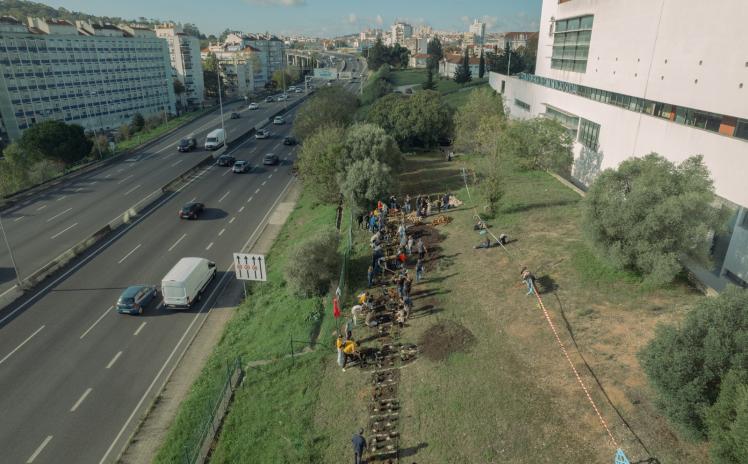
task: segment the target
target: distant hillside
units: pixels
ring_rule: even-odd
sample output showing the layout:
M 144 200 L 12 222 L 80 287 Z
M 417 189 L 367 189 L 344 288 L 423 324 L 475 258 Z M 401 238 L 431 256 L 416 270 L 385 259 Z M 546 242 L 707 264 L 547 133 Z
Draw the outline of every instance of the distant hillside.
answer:
M 0 0 L 0 15 L 7 15 L 12 16 L 23 22 L 29 17 L 33 17 L 63 19 L 73 22 L 77 20 L 83 20 L 91 22 L 106 22 L 114 24 L 125 23 L 135 23 L 152 26 L 161 23 L 170 21 L 153 18 L 149 19 L 144 17 L 137 18 L 136 20 L 117 17 L 101 16 L 97 16 L 75 11 L 70 11 L 64 8 L 56 8 L 37 2 L 21 0 Z M 206 38 L 200 32 L 196 26 L 192 24 L 183 24 L 184 32 L 199 38 Z

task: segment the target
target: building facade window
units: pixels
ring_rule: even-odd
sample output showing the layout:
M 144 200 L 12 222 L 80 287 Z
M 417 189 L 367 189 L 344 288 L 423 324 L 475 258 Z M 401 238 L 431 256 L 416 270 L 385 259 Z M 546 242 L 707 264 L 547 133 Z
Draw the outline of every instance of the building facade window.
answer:
M 586 72 L 594 15 L 585 16 L 555 21 L 554 41 L 551 62 L 551 68 L 578 72 Z
M 558 121 L 561 125 L 567 129 L 572 139 L 576 140 L 579 123 L 579 117 L 555 107 L 546 104 L 546 112 L 544 116 Z
M 531 108 L 530 105 L 523 101 L 515 98 L 514 102 L 516 106 L 517 106 L 527 111 L 530 111 Z
M 598 144 L 599 137 L 600 125 L 581 117 L 579 131 L 579 142 L 584 146 L 594 151 L 597 151 L 599 147 L 599 142 Z

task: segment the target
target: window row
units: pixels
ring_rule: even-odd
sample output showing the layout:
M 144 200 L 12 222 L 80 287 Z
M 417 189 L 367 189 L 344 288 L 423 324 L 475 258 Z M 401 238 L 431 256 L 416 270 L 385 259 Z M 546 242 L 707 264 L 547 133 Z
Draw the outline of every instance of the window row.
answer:
M 578 72 L 585 72 L 589 53 L 593 21 L 593 15 L 579 17 L 556 21 L 555 26 L 554 38 L 551 63 L 551 68 Z

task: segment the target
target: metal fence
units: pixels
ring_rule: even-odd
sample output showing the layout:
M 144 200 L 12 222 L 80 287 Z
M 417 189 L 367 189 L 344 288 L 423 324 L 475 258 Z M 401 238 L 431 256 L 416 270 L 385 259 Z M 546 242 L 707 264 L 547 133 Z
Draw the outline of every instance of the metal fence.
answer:
M 234 387 L 243 373 L 241 360 L 238 356 L 234 361 L 227 362 L 224 379 L 219 386 L 205 402 L 205 408 L 198 426 L 192 431 L 192 435 L 185 440 L 182 452 L 182 463 L 187 464 L 203 463 L 206 458 L 224 415 Z

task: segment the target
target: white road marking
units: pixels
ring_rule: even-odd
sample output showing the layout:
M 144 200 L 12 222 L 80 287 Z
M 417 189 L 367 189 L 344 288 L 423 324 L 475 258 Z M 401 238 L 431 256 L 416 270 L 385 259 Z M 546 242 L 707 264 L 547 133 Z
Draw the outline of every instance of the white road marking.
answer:
M 108 364 L 106 367 L 106 369 L 110 369 L 116 362 L 122 354 L 124 352 L 120 351 L 119 351 Z
M 98 182 L 99 181 L 94 181 L 92 182 L 88 185 L 92 186 L 97 184 Z
M 278 168 L 275 168 L 273 172 L 278 172 Z
M 212 242 L 206 247 L 206 251 L 211 249 L 214 244 L 214 242 Z
M 128 176 L 119 181 L 117 184 L 121 184 L 125 182 L 129 179 L 133 177 L 134 175 L 132 174 Z M 118 172 L 120 172 L 119 170 Z
M 75 193 L 82 191 L 80 190 L 83 190 L 83 187 L 80 187 L 74 190 Z
M 267 181 L 263 181 L 261 185 L 262 186 L 266 185 Z
M 250 197 L 247 201 L 247 203 L 250 203 L 253 199 L 253 197 Z
M 138 249 L 140 248 L 142 244 L 138 244 L 134 249 L 127 254 L 120 260 L 119 259 L 118 264 L 120 264 L 124 261 L 132 254 Z
M 233 223 L 235 221 L 236 217 L 232 217 L 230 221 L 229 220 L 229 224 Z
M 34 461 L 47 445 L 52 439 L 54 437 L 52 435 L 48 436 L 47 436 L 41 444 L 36 450 L 29 458 L 25 463 L 30 464 L 34 462 Z
M 284 156 L 283 161 L 285 161 L 289 158 L 287 157 L 285 157 Z
M 14 290 L 17 286 L 17 284 L 14 284 L 14 285 L 2 293 L 1 292 L 0 297 L 2 297 L 6 295 L 8 293 Z
M 219 204 L 221 202 L 229 195 L 230 191 L 228 191 L 218 200 Z
M 88 388 L 76 402 L 72 407 L 69 412 L 75 412 L 77 409 L 86 398 L 91 392 L 93 388 Z
M 115 307 L 111 306 L 110 307 L 106 309 L 102 315 L 80 336 L 79 339 L 83 339 L 103 318 L 111 312 L 114 308 Z
M 225 231 L 225 228 L 223 229 L 221 229 L 221 232 L 220 230 L 218 234 L 219 238 Z
M 17 351 L 21 348 L 37 334 L 43 329 L 45 328 L 45 325 L 43 325 L 33 333 L 21 343 L 13 350 L 0 360 L 0 364 L 4 363 L 11 356 Z
M 180 159 L 180 160 L 172 164 L 171 167 L 175 167 L 176 166 L 184 161 L 184 159 Z
M 140 326 L 138 328 L 134 333 L 133 335 L 136 336 L 139 334 L 142 329 L 146 326 L 147 322 L 142 322 Z
M 57 199 L 56 201 L 60 201 L 66 198 L 67 196 L 68 195 L 64 195 L 58 198 Z
M 260 191 L 259 187 L 257 190 L 256 188 L 255 194 L 258 194 Z
M 126 196 L 133 192 L 141 187 L 140 183 L 139 185 L 136 186 L 132 188 L 123 194 Z
M 188 234 L 183 234 L 168 250 L 168 251 L 172 251 L 187 235 Z
M 190 201 L 190 203 L 195 202 L 196 198 L 197 197 L 193 197 Z
M 268 175 L 267 179 L 268 177 L 268 179 L 272 178 L 273 174 L 269 174 L 271 175 Z
M 117 170 L 117 173 L 124 171 L 125 168 L 121 168 Z
M 230 168 L 226 170 L 222 175 L 222 177 L 226 175 L 227 174 L 232 171 L 232 168 Z
M 243 206 L 238 210 L 238 213 L 244 212 L 243 211 L 245 208 L 245 206 Z
M 61 235 L 65 232 L 69 230 L 78 225 L 78 223 L 76 223 L 63 230 L 51 237 L 51 239 L 55 239 Z
M 105 175 L 105 179 L 107 179 L 111 177 L 113 175 L 111 173 L 109 174 L 106 176 Z
M 17 222 L 24 218 L 26 216 L 21 216 L 15 219 L 14 220 L 13 222 Z
M 50 222 L 60 216 L 72 210 L 72 207 L 66 210 L 61 212 L 54 216 L 48 219 L 46 222 Z
M 38 210 L 35 211 L 40 211 L 47 207 L 48 205 L 45 204 L 43 205 L 36 209 Z

